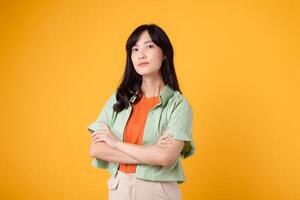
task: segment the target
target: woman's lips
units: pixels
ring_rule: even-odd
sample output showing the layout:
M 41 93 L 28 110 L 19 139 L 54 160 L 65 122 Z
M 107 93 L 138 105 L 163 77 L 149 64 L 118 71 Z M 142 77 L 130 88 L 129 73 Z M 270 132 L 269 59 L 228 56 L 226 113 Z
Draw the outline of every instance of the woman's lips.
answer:
M 149 64 L 148 62 L 144 62 L 137 65 L 140 67 L 143 67 Z

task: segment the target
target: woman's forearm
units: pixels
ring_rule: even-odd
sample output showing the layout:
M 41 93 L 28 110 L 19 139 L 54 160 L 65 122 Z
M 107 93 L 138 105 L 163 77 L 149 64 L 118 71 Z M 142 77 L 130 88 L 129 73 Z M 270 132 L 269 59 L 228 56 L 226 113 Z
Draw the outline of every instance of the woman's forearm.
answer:
M 151 165 L 156 165 L 165 166 L 169 163 L 165 162 L 167 161 L 165 153 L 164 148 L 160 147 L 156 145 L 142 145 L 127 143 L 122 142 L 118 142 L 117 146 L 116 144 L 116 149 L 132 157 L 141 161 L 146 164 Z
M 142 161 L 131 156 L 119 150 L 112 148 L 109 146 L 104 142 L 99 142 L 95 144 L 91 144 L 90 149 L 90 153 L 92 158 L 93 157 L 110 162 L 113 162 L 125 164 L 139 164 L 143 163 Z

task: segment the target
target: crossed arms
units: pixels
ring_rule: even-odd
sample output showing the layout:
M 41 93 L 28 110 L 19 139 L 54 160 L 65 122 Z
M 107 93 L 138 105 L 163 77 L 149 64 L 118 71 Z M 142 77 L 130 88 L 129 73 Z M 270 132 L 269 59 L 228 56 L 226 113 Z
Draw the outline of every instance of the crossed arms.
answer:
M 157 143 L 153 145 L 142 145 L 126 143 L 116 138 L 109 128 L 104 122 L 99 122 L 103 124 L 104 130 L 95 132 L 92 135 L 92 142 L 90 146 L 90 156 L 96 158 L 104 160 L 110 162 L 125 163 L 130 164 L 144 164 L 153 165 L 168 166 L 172 164 L 176 159 L 181 151 L 184 145 L 184 141 L 175 140 L 171 138 L 169 134 L 163 134 Z

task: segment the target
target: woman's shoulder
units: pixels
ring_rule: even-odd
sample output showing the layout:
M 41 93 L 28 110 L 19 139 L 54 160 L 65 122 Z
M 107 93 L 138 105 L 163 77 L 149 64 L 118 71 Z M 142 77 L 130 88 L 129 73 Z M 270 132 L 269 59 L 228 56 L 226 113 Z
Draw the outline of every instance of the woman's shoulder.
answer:
M 175 90 L 173 94 L 170 98 L 168 102 L 169 106 L 174 108 L 178 108 L 179 107 L 185 109 L 191 109 L 192 111 L 192 107 L 190 102 L 186 96 L 185 96 L 177 90 Z

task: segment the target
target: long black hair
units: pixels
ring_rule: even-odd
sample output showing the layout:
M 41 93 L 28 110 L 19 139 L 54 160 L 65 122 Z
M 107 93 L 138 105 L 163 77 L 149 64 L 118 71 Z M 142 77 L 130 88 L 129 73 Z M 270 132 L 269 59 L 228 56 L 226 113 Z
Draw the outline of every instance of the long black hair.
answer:
M 137 73 L 134 68 L 131 58 L 132 48 L 137 42 L 142 32 L 147 31 L 151 38 L 154 43 L 162 49 L 163 54 L 165 58 L 162 63 L 160 70 L 164 84 L 169 86 L 173 89 L 178 91 L 181 93 L 175 71 L 173 59 L 174 55 L 173 47 L 166 33 L 158 25 L 154 24 L 144 24 L 139 26 L 132 32 L 127 41 L 126 46 L 126 64 L 122 79 L 117 89 L 116 97 L 117 103 L 114 104 L 113 109 L 118 112 L 128 108 L 130 99 L 134 95 L 138 95 L 134 103 L 138 102 L 141 97 L 142 76 Z

